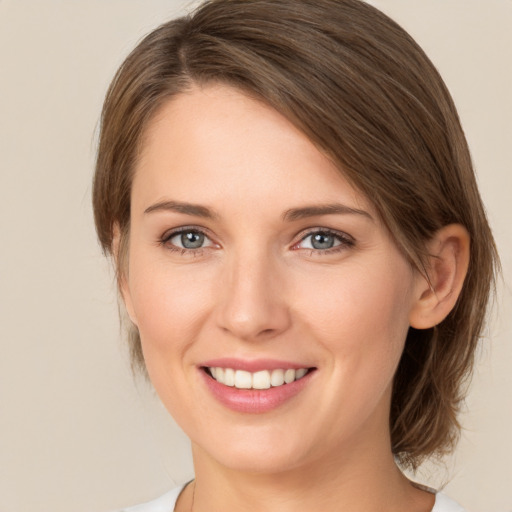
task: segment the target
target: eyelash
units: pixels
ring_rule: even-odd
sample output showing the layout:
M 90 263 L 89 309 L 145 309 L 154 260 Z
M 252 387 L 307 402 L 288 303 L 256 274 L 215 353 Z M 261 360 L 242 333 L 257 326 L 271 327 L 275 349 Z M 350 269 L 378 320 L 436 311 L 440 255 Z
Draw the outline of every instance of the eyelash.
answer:
M 179 247 L 169 242 L 174 237 L 188 233 L 193 233 L 202 235 L 211 242 L 211 245 L 214 245 L 207 233 L 202 229 L 191 226 L 189 227 L 185 226 L 165 233 L 159 241 L 159 245 L 163 246 L 169 251 L 178 253 L 183 256 L 190 255 L 197 256 L 201 256 L 206 248 L 210 246 L 195 248 L 196 249 L 190 248 Z
M 334 254 L 342 251 L 355 245 L 355 240 L 349 235 L 345 233 L 325 228 L 318 228 L 304 233 L 300 240 L 292 246 L 292 249 L 299 250 L 298 246 L 308 238 L 317 234 L 321 234 L 334 237 L 339 243 L 333 247 L 325 249 L 317 249 L 313 248 L 309 249 L 309 256 L 317 256 L 327 254 Z M 203 254 L 204 250 L 210 246 L 194 248 L 182 248 L 170 243 L 170 240 L 175 237 L 187 233 L 193 233 L 201 235 L 210 241 L 211 246 L 215 245 L 211 240 L 206 231 L 200 228 L 194 227 L 189 227 L 185 226 L 165 233 L 159 241 L 160 245 L 173 252 L 177 252 L 181 255 L 188 255 L 199 256 Z
M 331 248 L 323 249 L 313 249 L 315 248 L 308 249 L 309 253 L 309 256 L 319 256 L 329 254 L 336 254 L 354 246 L 356 241 L 349 235 L 345 233 L 325 228 L 316 228 L 318 229 L 311 230 L 305 233 L 301 238 L 293 247 L 294 249 L 299 250 L 298 245 L 303 242 L 308 238 L 318 234 L 330 236 L 336 239 L 339 243 Z

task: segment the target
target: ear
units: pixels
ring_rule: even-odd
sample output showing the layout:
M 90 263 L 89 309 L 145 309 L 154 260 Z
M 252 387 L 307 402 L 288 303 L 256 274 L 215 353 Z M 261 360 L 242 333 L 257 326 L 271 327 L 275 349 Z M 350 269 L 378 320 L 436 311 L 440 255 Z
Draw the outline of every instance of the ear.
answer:
M 425 329 L 430 328 L 442 322 L 454 307 L 462 288 L 467 273 L 469 262 L 470 236 L 466 229 L 461 224 L 450 224 L 440 229 L 428 243 L 427 248 L 429 254 L 427 272 L 427 277 L 417 272 L 417 279 L 415 285 L 415 301 L 411 310 L 409 320 L 412 327 L 419 329 Z
M 112 254 L 113 254 L 115 267 L 117 278 L 118 289 L 122 298 L 125 308 L 132 323 L 137 327 L 136 317 L 134 311 L 129 284 L 128 273 L 128 251 L 129 247 L 128 238 L 128 233 L 122 236 L 119 224 L 116 223 L 113 227 Z

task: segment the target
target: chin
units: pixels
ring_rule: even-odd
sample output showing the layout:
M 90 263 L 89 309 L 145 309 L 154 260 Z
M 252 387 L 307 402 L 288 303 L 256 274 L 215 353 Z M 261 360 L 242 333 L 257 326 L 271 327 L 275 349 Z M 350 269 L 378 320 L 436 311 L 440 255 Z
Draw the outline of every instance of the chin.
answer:
M 211 436 L 218 441 L 213 447 L 206 444 L 198 445 L 193 442 L 193 451 L 199 450 L 208 454 L 209 458 L 231 470 L 239 472 L 266 474 L 272 474 L 284 472 L 291 470 L 301 465 L 301 460 L 305 458 L 304 447 L 298 439 L 295 444 L 289 437 L 285 443 L 286 432 L 280 431 L 277 437 L 273 436 L 258 435 L 253 432 L 223 439 Z

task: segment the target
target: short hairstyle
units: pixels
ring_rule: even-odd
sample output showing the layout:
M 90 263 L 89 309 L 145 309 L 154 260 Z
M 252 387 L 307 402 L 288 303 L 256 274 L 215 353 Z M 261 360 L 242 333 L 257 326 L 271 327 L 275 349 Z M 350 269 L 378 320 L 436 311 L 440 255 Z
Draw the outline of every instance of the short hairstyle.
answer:
M 445 454 L 453 449 L 460 429 L 457 418 L 473 366 L 475 351 L 484 323 L 486 309 L 499 263 L 494 242 L 477 186 L 465 137 L 452 99 L 437 70 L 414 40 L 397 24 L 375 8 L 359 0 L 208 0 L 187 16 L 167 22 L 146 36 L 125 60 L 109 88 L 103 108 L 93 192 L 94 215 L 99 240 L 105 252 L 112 254 L 114 227 L 120 230 L 120 242 L 117 257 L 118 280 L 126 271 L 127 245 L 130 226 L 130 199 L 132 179 L 146 126 L 166 101 L 196 85 L 227 84 L 271 106 L 287 118 L 336 163 L 343 176 L 372 202 L 396 243 L 412 266 L 428 278 L 426 243 L 443 225 L 460 222 L 471 236 L 469 270 L 457 304 L 443 322 L 428 330 L 410 328 L 394 381 L 390 416 L 391 448 L 400 464 L 414 469 L 426 457 Z M 133 364 L 145 372 L 139 334 L 132 325 L 130 339 Z

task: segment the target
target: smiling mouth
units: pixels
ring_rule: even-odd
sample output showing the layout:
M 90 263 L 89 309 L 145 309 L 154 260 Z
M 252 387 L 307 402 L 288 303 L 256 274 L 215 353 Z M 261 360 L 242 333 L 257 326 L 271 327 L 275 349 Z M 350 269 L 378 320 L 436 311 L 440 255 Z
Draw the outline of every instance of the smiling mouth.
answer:
M 303 378 L 309 373 L 315 370 L 315 368 L 283 369 L 265 370 L 254 372 L 250 372 L 243 370 L 236 370 L 231 368 L 213 367 L 203 367 L 203 370 L 213 379 L 219 383 L 234 388 L 247 390 L 251 389 L 258 390 L 262 390 L 285 386 Z

